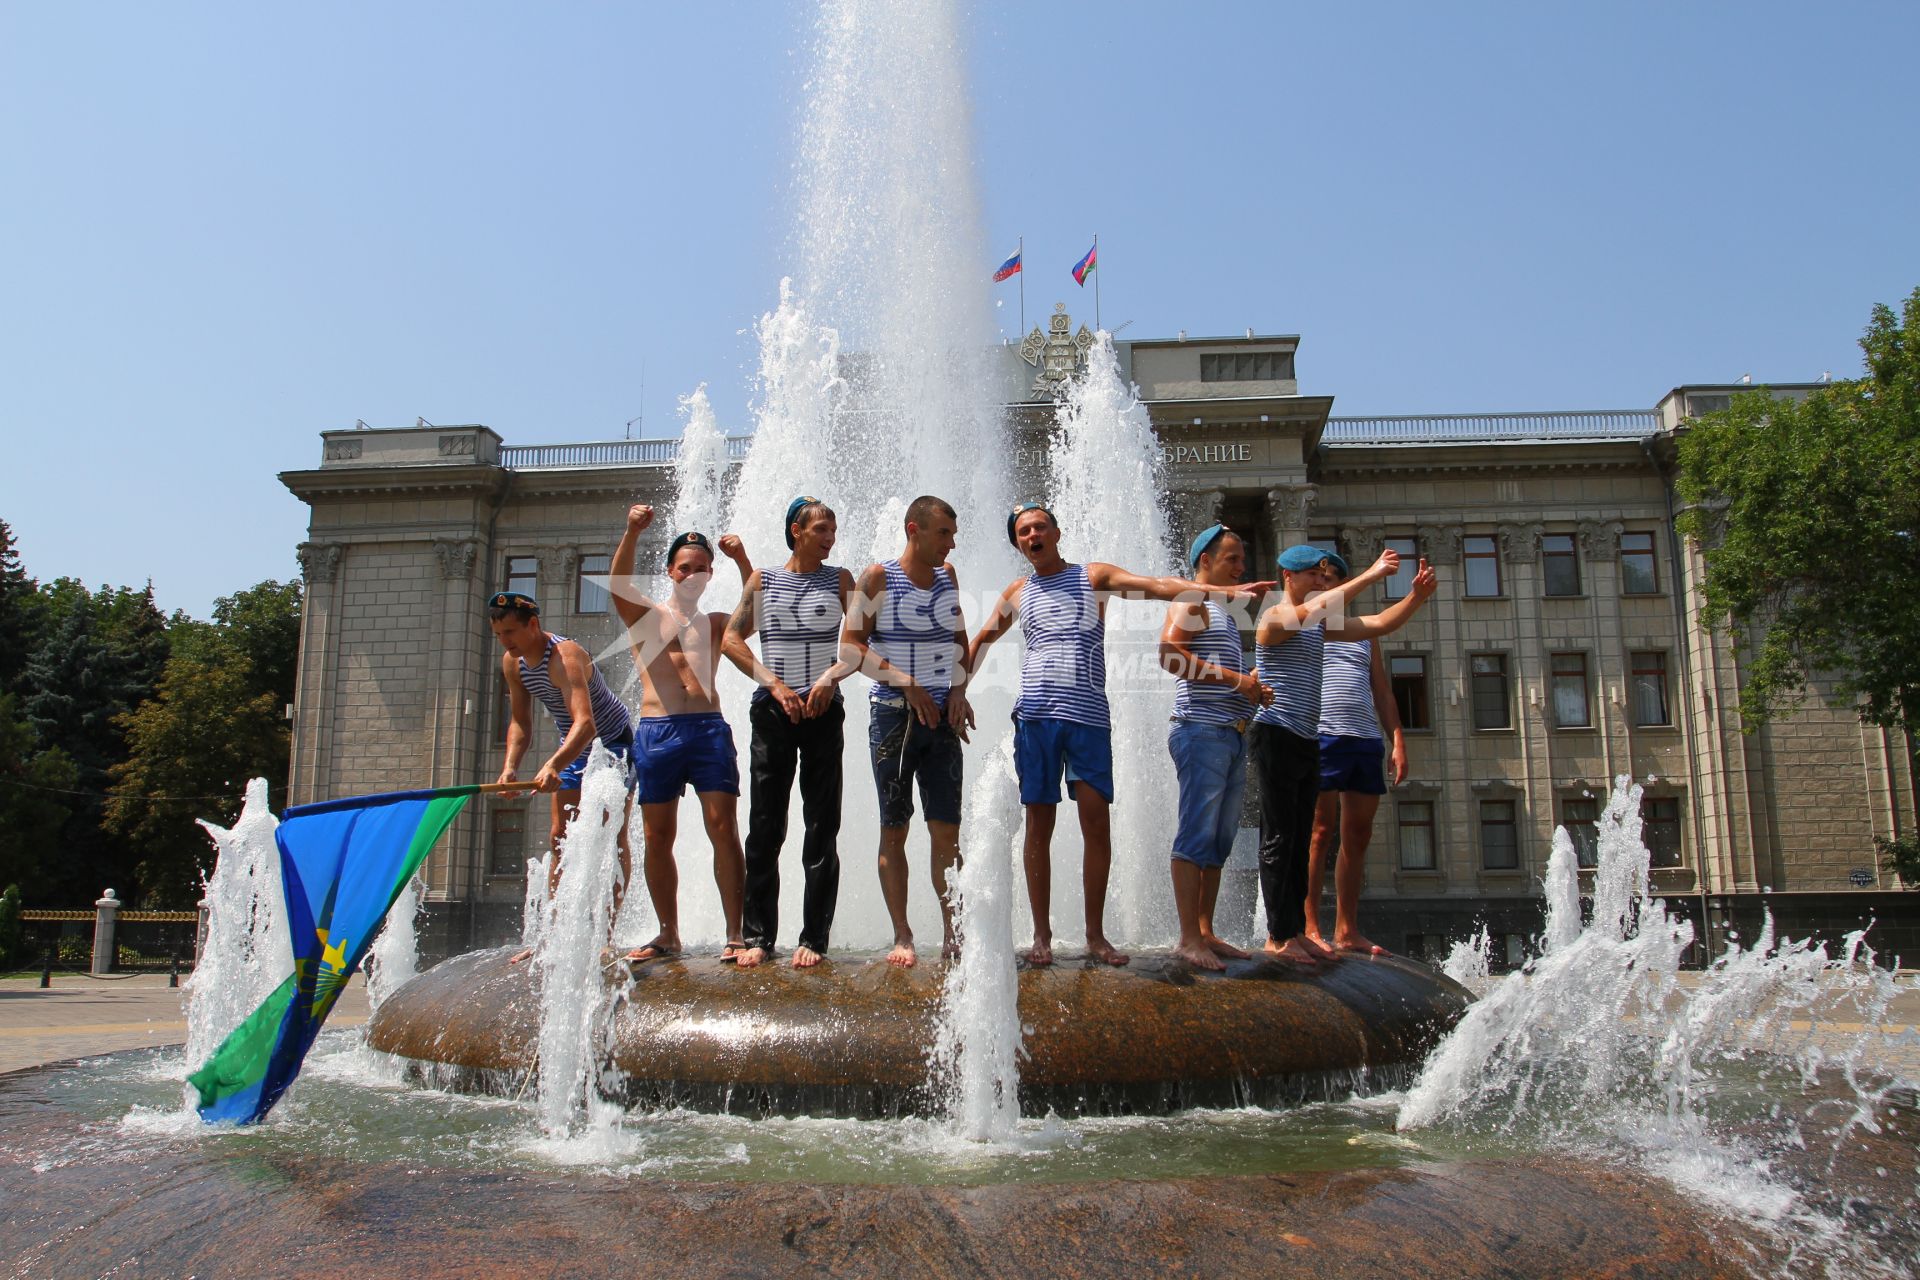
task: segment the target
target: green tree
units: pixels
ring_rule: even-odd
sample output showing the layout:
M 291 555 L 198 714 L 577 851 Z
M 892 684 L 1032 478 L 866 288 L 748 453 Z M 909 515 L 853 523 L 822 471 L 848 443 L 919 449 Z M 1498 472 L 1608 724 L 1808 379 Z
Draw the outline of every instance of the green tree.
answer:
M 282 707 L 290 700 L 297 652 L 300 593 L 298 585 L 267 582 L 216 602 L 214 624 L 177 618 L 170 630 L 171 652 L 156 695 L 122 718 L 128 742 L 127 758 L 112 769 L 112 795 L 105 814 L 105 827 L 140 852 L 136 875 L 143 903 L 187 907 L 196 900 L 214 851 L 197 817 L 230 823 L 241 809 L 246 783 L 253 777 L 267 777 L 273 802 L 283 804 L 290 742 Z
M 40 628 L 39 589 L 34 580 L 28 576 L 19 555 L 13 533 L 4 520 L 0 520 L 0 693 L 16 692 L 29 657 L 36 646 Z
M 20 913 L 22 908 L 22 894 L 18 884 L 9 884 L 0 895 L 0 970 L 10 969 L 24 959 L 26 950 Z
M 42 749 L 32 731 L 20 717 L 14 697 L 0 693 L 0 883 L 17 883 L 30 901 L 52 907 L 72 905 L 55 894 L 65 879 L 61 869 L 66 859 L 62 836 L 78 802 L 71 793 L 77 780 L 72 762 L 57 748 Z
M 1699 419 L 1679 442 L 1678 492 L 1690 508 L 1680 519 L 1681 530 L 1699 540 L 1706 559 L 1703 622 L 1727 627 L 1746 659 L 1740 709 L 1750 730 L 1797 704 L 1815 678 L 1858 706 L 1863 719 L 1878 725 L 1920 732 L 1920 509 L 1920 288 L 1906 299 L 1900 316 L 1878 304 L 1862 340 L 1867 376 L 1823 387 L 1802 401 L 1776 400 L 1762 390 L 1737 396 L 1729 409 Z

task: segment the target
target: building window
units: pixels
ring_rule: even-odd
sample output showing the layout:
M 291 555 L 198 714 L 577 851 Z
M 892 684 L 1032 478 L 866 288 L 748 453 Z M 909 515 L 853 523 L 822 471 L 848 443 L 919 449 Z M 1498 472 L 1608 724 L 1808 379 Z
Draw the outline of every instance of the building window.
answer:
M 526 811 L 525 805 L 497 803 L 492 808 L 492 835 L 489 854 L 489 875 L 502 877 L 523 875 L 525 868 L 525 851 L 524 838 Z
M 1554 653 L 1550 655 L 1552 704 L 1555 726 L 1561 728 L 1587 728 L 1592 726 L 1587 673 L 1587 661 L 1585 653 Z
M 1291 352 L 1206 353 L 1201 355 L 1201 381 L 1206 382 L 1285 381 L 1294 379 L 1294 358 Z
M 1414 537 L 1387 537 L 1384 542 L 1385 548 L 1395 551 L 1401 556 L 1400 568 L 1384 584 L 1385 597 L 1389 600 L 1398 600 L 1408 594 L 1418 566 L 1418 543 Z
M 1399 836 L 1400 865 L 1403 870 L 1418 871 L 1430 871 L 1436 869 L 1433 805 L 1432 801 L 1415 801 L 1401 800 L 1396 805 Z
M 1620 537 L 1620 559 L 1622 578 L 1622 590 L 1624 594 L 1655 594 L 1659 591 L 1654 548 L 1654 535 L 1649 532 L 1625 532 Z
M 1480 802 L 1480 822 L 1483 868 L 1490 871 L 1507 871 L 1518 870 L 1520 866 L 1514 800 L 1487 800 Z
M 1427 730 L 1431 728 L 1430 698 L 1427 673 L 1427 658 L 1422 655 L 1396 655 L 1387 659 L 1392 691 L 1402 728 L 1409 731 Z
M 1576 856 L 1578 868 L 1586 869 L 1597 868 L 1597 855 L 1599 804 L 1597 800 L 1589 798 L 1568 798 L 1561 801 L 1561 825 L 1570 837 Z
M 1465 595 L 1469 597 L 1499 597 L 1502 593 L 1501 574 L 1496 538 L 1486 535 L 1471 535 L 1464 538 L 1463 549 L 1465 564 Z
M 533 556 L 508 556 L 505 561 L 502 590 L 524 594 L 538 601 L 538 559 Z
M 1666 653 L 1658 651 L 1638 651 L 1630 654 L 1631 666 L 1631 694 L 1633 722 L 1637 726 L 1664 726 L 1672 724 L 1667 692 Z
M 1574 536 L 1570 534 L 1545 534 L 1541 541 L 1543 568 L 1544 594 L 1549 597 L 1582 595 L 1579 564 L 1576 553 Z
M 1473 654 L 1470 661 L 1472 686 L 1471 691 L 1473 726 L 1477 729 L 1505 729 L 1511 726 L 1506 656 L 1502 654 Z
M 608 554 L 591 554 L 581 556 L 577 575 L 575 613 L 582 615 L 603 615 L 609 612 L 611 597 L 605 585 L 605 578 L 609 574 L 611 558 Z
M 1644 797 L 1641 808 L 1643 841 L 1650 854 L 1650 865 L 1654 868 L 1675 868 L 1681 865 L 1680 801 L 1673 797 Z

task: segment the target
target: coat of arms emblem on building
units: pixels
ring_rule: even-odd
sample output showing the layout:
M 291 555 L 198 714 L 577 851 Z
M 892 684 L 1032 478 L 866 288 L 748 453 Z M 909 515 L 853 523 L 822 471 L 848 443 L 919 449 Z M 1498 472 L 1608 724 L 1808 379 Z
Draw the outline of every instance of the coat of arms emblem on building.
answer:
M 1083 323 L 1077 333 L 1072 332 L 1070 318 L 1063 303 L 1057 303 L 1046 333 L 1037 324 L 1021 343 L 1019 353 L 1025 361 L 1039 369 L 1032 386 L 1033 391 L 1056 397 L 1064 394 L 1067 383 L 1084 372 L 1088 352 L 1094 342 L 1094 335 Z

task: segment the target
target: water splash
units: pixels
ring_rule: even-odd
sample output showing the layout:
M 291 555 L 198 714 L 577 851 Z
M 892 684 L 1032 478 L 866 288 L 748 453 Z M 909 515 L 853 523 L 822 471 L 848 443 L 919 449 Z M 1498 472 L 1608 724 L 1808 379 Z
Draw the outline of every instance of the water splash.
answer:
M 606 1117 L 607 1111 L 598 1105 L 611 1021 L 624 993 L 604 981 L 601 956 L 608 939 L 619 877 L 618 836 L 626 815 L 627 794 L 624 766 L 596 742 L 583 777 L 578 812 L 569 825 L 559 851 L 562 871 L 530 958 L 540 995 L 537 1114 L 542 1131 L 550 1137 L 568 1137 Z
M 1454 942 L 1441 966 L 1443 973 L 1453 980 L 1476 990 L 1490 978 L 1492 936 L 1484 923 L 1477 932 L 1468 938 Z
M 1902 988 L 1852 933 L 1836 956 L 1812 942 L 1777 939 L 1770 919 L 1750 948 L 1733 945 L 1693 982 L 1679 976 L 1694 930 L 1651 895 L 1648 853 L 1640 837 L 1641 787 L 1621 777 L 1600 820 L 1590 922 L 1582 928 L 1574 847 L 1563 831 L 1555 840 L 1547 873 L 1547 927 L 1540 956 L 1489 989 L 1433 1055 L 1399 1107 L 1400 1131 L 1443 1128 L 1517 1136 L 1586 1157 L 1623 1158 L 1668 1179 L 1702 1201 L 1793 1238 L 1809 1240 L 1821 1264 L 1879 1273 L 1884 1265 L 1823 1185 L 1835 1172 L 1843 1144 L 1878 1132 L 1890 1101 L 1913 1086 L 1887 1068 L 1914 1035 L 1887 1030 L 1888 1006 Z
M 207 936 L 196 967 L 184 987 L 188 1029 L 183 1071 L 192 1071 L 207 1061 L 229 1034 L 293 972 L 292 944 L 285 917 L 279 852 L 274 835 L 279 824 L 271 808 L 266 779 L 253 779 L 248 785 L 241 815 L 230 829 L 201 821 L 218 849 L 214 868 L 204 887 L 208 907 Z M 190 1107 L 198 1098 L 189 1085 L 187 1101 Z
M 420 915 L 424 884 L 417 874 L 404 886 L 387 915 L 385 925 L 371 947 L 366 968 L 366 982 L 370 1015 L 377 1011 L 386 998 L 418 974 L 417 920 Z
M 1017 1007 L 1018 973 L 1013 961 L 1014 867 L 1023 834 L 1011 737 L 1007 737 L 989 757 L 972 789 L 965 814 L 966 856 L 954 879 L 961 955 L 947 970 L 931 1063 L 934 1085 L 948 1100 L 948 1119 L 954 1132 L 972 1141 L 1005 1143 L 1012 1138 L 1019 1120 L 1017 1057 L 1022 1036 Z

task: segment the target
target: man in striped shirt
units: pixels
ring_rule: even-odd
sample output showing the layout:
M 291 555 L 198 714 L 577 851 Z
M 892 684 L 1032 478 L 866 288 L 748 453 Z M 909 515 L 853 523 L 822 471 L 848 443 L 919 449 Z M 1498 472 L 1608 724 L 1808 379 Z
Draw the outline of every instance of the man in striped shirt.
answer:
M 1246 958 L 1246 953 L 1219 937 L 1212 926 L 1221 876 L 1239 829 L 1245 783 L 1246 733 L 1255 711 L 1271 702 L 1273 691 L 1247 670 L 1240 621 L 1216 600 L 1182 600 L 1170 605 L 1159 641 L 1160 665 L 1179 679 L 1168 740 L 1180 791 L 1170 867 L 1180 933 L 1173 954 L 1199 969 L 1223 970 L 1225 960 Z M 1212 585 L 1238 584 L 1247 564 L 1243 539 L 1217 523 L 1197 534 L 1187 556 L 1197 582 Z
M 1105 562 L 1069 563 L 1058 552 L 1062 531 L 1048 507 L 1029 501 L 1013 511 L 1006 522 L 1009 541 L 1028 559 L 1033 572 L 1008 584 L 969 649 L 970 665 L 976 669 L 984 651 L 1019 620 L 1025 641 L 1015 719 L 1015 756 L 1025 814 L 1024 866 L 1035 930 L 1028 963 L 1038 966 L 1052 963 L 1050 908 L 1050 849 L 1063 777 L 1076 802 L 1083 838 L 1083 878 L 1087 948 L 1092 957 L 1117 967 L 1129 961 L 1104 935 L 1104 908 L 1111 861 L 1110 809 L 1114 794 L 1109 707 L 1105 689 L 1105 608 L 1111 596 L 1168 601 L 1184 598 L 1249 598 L 1274 584 L 1213 584 L 1171 577 L 1149 577 Z
M 679 802 L 688 784 L 695 790 L 714 857 L 714 871 L 725 920 L 726 942 L 721 958 L 734 961 L 745 948 L 741 931 L 744 861 L 737 825 L 738 769 L 732 734 L 720 711 L 715 681 L 728 614 L 699 610 L 699 599 L 711 577 L 715 550 L 704 534 L 689 531 L 675 536 L 668 549 L 669 599 L 656 602 L 640 591 L 633 573 L 639 537 L 655 518 L 652 506 L 632 506 L 610 567 L 609 582 L 616 612 L 624 624 L 637 671 L 643 676 L 643 699 L 635 736 L 640 763 L 639 797 L 645 841 L 644 872 L 660 930 L 654 939 L 629 953 L 629 962 L 641 962 L 678 955 L 681 948 L 677 903 L 678 874 L 674 854 Z M 720 540 L 721 550 L 736 562 L 744 581 L 752 571 L 739 538 L 729 534 Z
M 1332 944 L 1338 951 L 1374 955 L 1387 953 L 1359 931 L 1358 900 L 1364 881 L 1364 859 L 1371 840 L 1376 811 L 1390 781 L 1396 786 L 1406 779 L 1408 763 L 1405 740 L 1381 651 L 1376 640 L 1328 640 L 1325 646 L 1319 737 L 1320 781 L 1310 846 L 1305 933 L 1310 942 L 1327 945 L 1320 928 L 1319 913 L 1327 856 L 1337 849 L 1335 930 Z M 1390 740 L 1390 773 L 1381 761 Z
M 1408 594 L 1378 615 L 1349 618 L 1345 607 L 1368 587 L 1398 571 L 1399 555 L 1390 549 L 1361 574 L 1348 576 L 1345 562 L 1336 552 L 1305 544 L 1287 548 L 1279 557 L 1285 597 L 1262 615 L 1255 634 L 1259 679 L 1274 691 L 1274 701 L 1255 715 L 1249 751 L 1260 783 L 1260 876 L 1268 933 L 1264 950 L 1285 962 L 1313 969 L 1340 954 L 1306 937 L 1306 888 L 1311 828 L 1319 781 L 1319 720 L 1325 639 L 1363 639 L 1391 633 L 1407 622 L 1435 589 L 1434 573 L 1423 560 Z
M 836 845 L 841 816 L 844 705 L 830 670 L 835 666 L 846 609 L 855 585 L 849 570 L 824 563 L 838 534 L 835 512 L 814 496 L 795 497 L 786 510 L 786 541 L 792 554 L 782 567 L 753 570 L 723 640 L 728 659 L 757 682 L 749 714 L 751 726 L 749 827 L 745 845 L 744 949 L 737 962 L 743 968 L 764 962 L 776 941 L 780 882 L 778 857 L 787 832 L 790 797 L 797 769 L 803 810 L 802 868 L 805 881 L 800 935 L 791 961 L 793 968 L 814 968 L 825 954 L 835 911 L 840 868 Z M 746 641 L 759 630 L 762 659 L 756 660 Z
M 932 873 L 943 922 L 943 955 L 957 955 L 949 890 L 951 873 L 958 863 L 963 764 L 961 748 L 975 722 L 964 688 L 970 671 L 957 576 L 947 560 L 956 542 L 957 516 L 950 503 L 926 494 L 909 503 L 905 519 L 906 546 L 898 558 L 864 569 L 849 607 L 842 639 L 843 658 L 831 670 L 836 682 L 858 669 L 872 678 L 869 744 L 879 801 L 879 878 L 895 936 L 887 963 L 906 968 L 918 958 L 907 914 L 908 882 L 905 848 L 916 778 L 932 848 Z
M 552 718 L 561 742 L 537 771 L 529 789 L 551 795 L 548 896 L 551 900 L 559 885 L 561 844 L 571 820 L 577 815 L 583 774 L 596 739 L 624 763 L 630 793 L 633 788 L 633 731 L 626 708 L 610 690 L 582 645 L 566 637 L 543 629 L 536 600 L 522 593 L 502 590 L 488 600 L 489 626 L 502 645 L 501 674 L 509 696 L 510 715 L 503 768 L 497 780 L 502 785 L 520 781 L 519 770 L 531 742 L 531 705 L 537 700 Z M 620 879 L 615 888 L 615 914 L 631 869 L 626 814 L 618 838 Z M 517 964 L 532 953 L 524 950 L 511 959 Z

